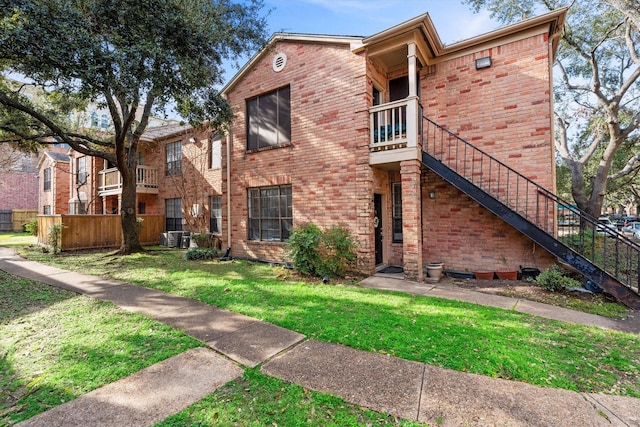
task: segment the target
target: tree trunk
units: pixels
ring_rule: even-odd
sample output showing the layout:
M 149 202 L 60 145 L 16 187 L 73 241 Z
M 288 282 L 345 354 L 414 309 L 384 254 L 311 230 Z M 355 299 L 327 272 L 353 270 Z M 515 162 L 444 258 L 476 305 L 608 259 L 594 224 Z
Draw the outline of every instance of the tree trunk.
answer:
M 137 204 L 136 189 L 137 185 L 136 181 L 137 173 L 136 174 L 137 165 L 135 165 L 132 170 L 128 170 L 124 173 L 121 172 L 122 178 L 122 186 L 121 209 L 120 213 L 121 217 L 122 231 L 122 243 L 120 248 L 118 254 L 124 255 L 144 251 L 139 240 L 139 225 L 137 219 Z

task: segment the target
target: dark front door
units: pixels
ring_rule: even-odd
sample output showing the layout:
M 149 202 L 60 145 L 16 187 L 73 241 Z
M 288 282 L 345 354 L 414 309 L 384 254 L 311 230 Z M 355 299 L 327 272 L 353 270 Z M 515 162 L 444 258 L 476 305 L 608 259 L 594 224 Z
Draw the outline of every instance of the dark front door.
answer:
M 377 265 L 383 263 L 383 240 L 382 223 L 383 225 L 382 216 L 382 196 L 379 194 L 374 194 L 374 229 L 375 251 L 375 264 Z

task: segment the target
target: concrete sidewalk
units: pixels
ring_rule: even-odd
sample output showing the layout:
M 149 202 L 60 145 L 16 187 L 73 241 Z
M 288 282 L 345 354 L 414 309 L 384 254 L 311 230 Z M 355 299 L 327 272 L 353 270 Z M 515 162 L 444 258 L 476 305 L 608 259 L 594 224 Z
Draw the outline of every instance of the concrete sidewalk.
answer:
M 32 426 L 81 425 L 118 425 L 147 426 L 179 411 L 242 373 L 241 366 L 260 366 L 263 373 L 302 385 L 307 388 L 339 396 L 350 402 L 382 412 L 432 425 L 453 426 L 640 426 L 640 399 L 546 388 L 439 368 L 389 356 L 357 350 L 339 345 L 304 339 L 303 335 L 274 325 L 188 299 L 117 281 L 65 271 L 22 259 L 6 248 L 0 248 L 0 270 L 115 303 L 126 310 L 147 315 L 204 341 L 212 350 L 200 349 L 182 354 L 39 415 L 21 424 Z M 523 302 L 459 289 L 414 283 L 390 277 L 373 277 L 364 281 L 363 286 L 432 295 L 529 312 L 547 317 L 560 316 L 562 320 L 615 328 L 619 326 L 605 319 L 535 304 L 530 306 Z

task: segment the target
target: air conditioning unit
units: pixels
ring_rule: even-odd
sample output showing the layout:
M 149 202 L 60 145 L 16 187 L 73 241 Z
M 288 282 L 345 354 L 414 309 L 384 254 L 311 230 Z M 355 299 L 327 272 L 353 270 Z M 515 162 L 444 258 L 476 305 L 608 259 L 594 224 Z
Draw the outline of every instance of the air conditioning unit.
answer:
M 203 214 L 203 208 L 202 204 L 197 203 L 192 205 L 192 216 L 195 217 L 201 217 Z

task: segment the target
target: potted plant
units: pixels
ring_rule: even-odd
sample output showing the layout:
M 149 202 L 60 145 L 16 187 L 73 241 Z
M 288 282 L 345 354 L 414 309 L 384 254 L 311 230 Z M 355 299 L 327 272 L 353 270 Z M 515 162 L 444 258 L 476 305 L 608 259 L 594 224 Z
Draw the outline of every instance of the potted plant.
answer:
M 431 262 L 426 265 L 426 269 L 427 275 L 428 278 L 434 280 L 439 280 L 441 276 L 443 271 L 443 267 L 444 263 L 442 262 Z
M 517 270 L 499 270 L 501 271 L 496 271 L 497 277 L 501 280 L 517 280 L 518 272 Z
M 473 273 L 476 279 L 481 280 L 493 280 L 494 276 L 494 272 L 492 271 L 477 271 Z

